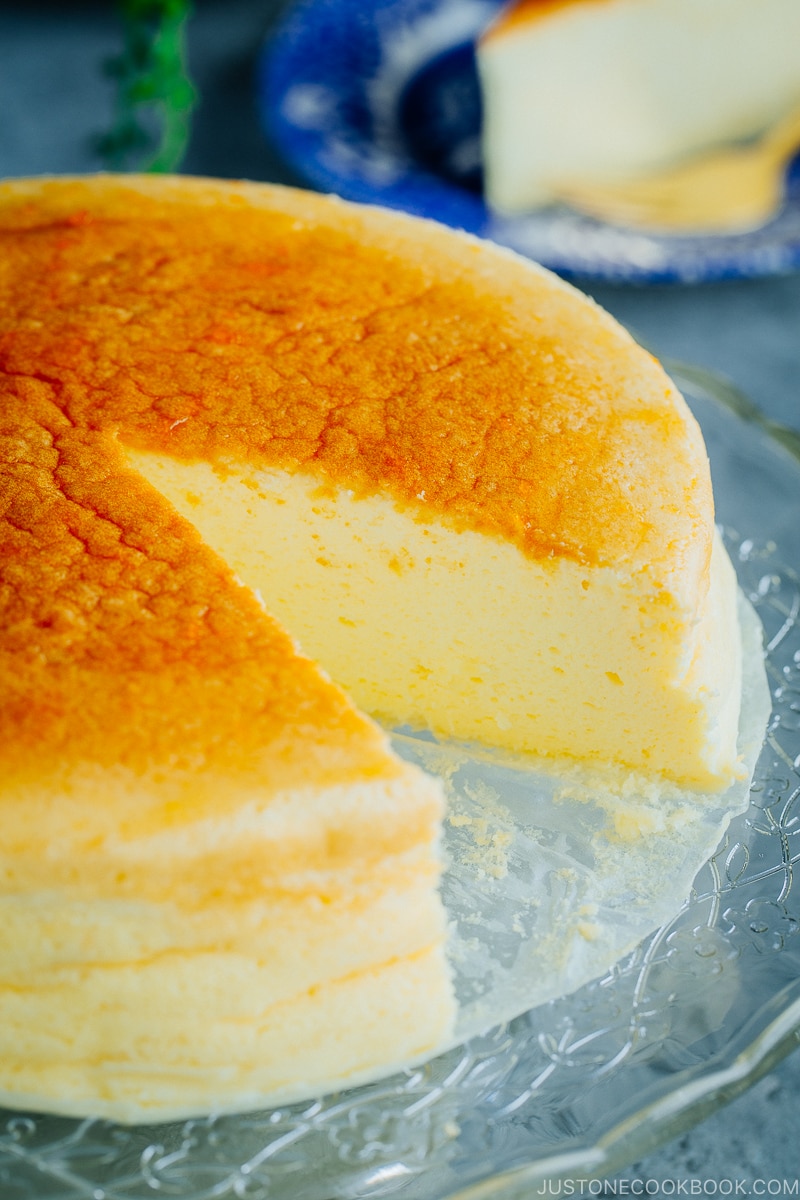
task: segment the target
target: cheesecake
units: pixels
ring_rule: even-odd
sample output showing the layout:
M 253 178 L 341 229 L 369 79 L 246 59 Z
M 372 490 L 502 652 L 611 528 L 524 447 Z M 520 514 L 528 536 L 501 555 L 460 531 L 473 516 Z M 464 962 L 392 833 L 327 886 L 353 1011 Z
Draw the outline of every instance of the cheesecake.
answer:
M 486 197 L 493 211 L 512 216 L 563 200 L 592 209 L 593 188 L 600 206 L 609 187 L 628 220 L 636 220 L 635 189 L 624 209 L 625 188 L 648 183 L 647 200 L 658 183 L 670 201 L 656 208 L 649 202 L 640 219 L 644 224 L 651 209 L 677 231 L 697 223 L 723 228 L 746 222 L 749 210 L 760 211 L 757 198 L 739 200 L 735 191 L 754 186 L 741 179 L 737 187 L 719 151 L 758 139 L 793 113 L 794 147 L 800 147 L 800 75 L 797 48 L 800 43 L 800 6 L 791 0 L 617 0 L 519 0 L 504 7 L 478 41 L 478 63 L 484 110 L 482 138 Z M 768 137 L 763 143 L 763 186 L 774 167 Z
M 0 186 L 0 347 L 2 502 L 1 795 L 0 1101 L 10 1105 L 138 1122 L 257 1107 L 359 1082 L 433 1054 L 452 1041 L 456 1013 L 440 893 L 443 786 L 396 757 L 377 721 L 558 771 L 575 765 L 702 791 L 722 791 L 743 772 L 737 749 L 741 664 L 734 571 L 716 535 L 707 457 L 697 424 L 662 368 L 595 304 L 532 262 L 435 224 L 279 187 L 185 179 L 101 177 L 10 182 Z

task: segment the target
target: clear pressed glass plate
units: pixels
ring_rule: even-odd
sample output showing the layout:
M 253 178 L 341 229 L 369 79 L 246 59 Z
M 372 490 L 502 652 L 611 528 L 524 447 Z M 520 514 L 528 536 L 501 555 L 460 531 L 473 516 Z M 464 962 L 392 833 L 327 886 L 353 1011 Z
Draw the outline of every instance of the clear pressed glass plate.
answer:
M 737 392 L 697 369 L 675 366 L 672 373 L 701 421 L 712 463 L 718 514 L 744 590 L 765 626 L 773 713 L 746 812 L 734 818 L 718 849 L 696 876 L 688 903 L 678 903 L 659 927 L 599 977 L 419 1067 L 352 1091 L 271 1111 L 131 1129 L 104 1121 L 6 1113 L 0 1123 L 0 1194 L 14 1200 L 139 1200 L 144 1197 L 322 1200 L 395 1194 L 419 1200 L 523 1197 L 537 1180 L 610 1173 L 650 1150 L 747 1086 L 796 1044 L 800 1018 L 800 915 L 793 887 L 793 865 L 800 855 L 800 579 L 800 437 L 770 425 Z M 482 862 L 483 878 L 504 878 L 503 861 L 491 855 Z M 585 849 L 574 836 L 565 847 L 580 868 Z M 489 852 L 503 850 L 497 827 L 487 827 Z

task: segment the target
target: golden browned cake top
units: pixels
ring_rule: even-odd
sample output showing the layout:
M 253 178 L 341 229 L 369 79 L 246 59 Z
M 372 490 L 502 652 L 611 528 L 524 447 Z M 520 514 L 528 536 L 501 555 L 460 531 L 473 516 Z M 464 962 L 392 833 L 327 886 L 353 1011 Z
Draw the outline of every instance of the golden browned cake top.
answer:
M 126 467 L 113 439 L 100 438 L 93 420 L 73 424 L 62 407 L 70 393 L 78 397 L 78 384 L 62 385 L 47 365 L 34 363 L 0 378 L 0 754 L 4 785 L 83 761 L 140 775 L 156 765 L 170 768 L 176 782 L 191 778 L 199 767 L 223 777 L 237 774 L 280 786 L 301 781 L 317 751 L 319 778 L 333 783 L 354 773 L 384 772 L 387 764 L 378 738 L 337 689 L 321 686 L 312 663 L 296 657 L 288 637 L 262 613 L 256 601 L 204 547 L 195 532 Z
M 286 190 L 189 181 L 100 179 L 19 183 L 0 187 L 0 370 L 2 445 L 4 716 L 23 762 L 47 730 L 50 746 L 74 744 L 76 707 L 82 711 L 81 737 L 109 762 L 140 766 L 145 742 L 160 761 L 242 766 L 278 730 L 311 726 L 355 729 L 359 722 L 346 705 L 318 698 L 303 671 L 287 664 L 287 644 L 186 524 L 124 462 L 119 443 L 232 469 L 275 466 L 314 474 L 325 487 L 387 493 L 415 514 L 510 539 L 529 555 L 607 564 L 710 534 L 710 495 L 701 442 L 686 423 L 661 370 L 596 308 L 530 265 L 427 225 Z M 180 721 L 158 719 L 177 682 L 190 699 Z M 134 716 L 124 730 L 107 716 L 122 709 Z M 260 714 L 240 731 L 244 711 Z
M 278 190 L 141 182 L 138 191 L 110 180 L 44 185 L 26 201 L 0 191 L 0 235 L 3 241 L 0 365 L 14 379 L 36 379 L 50 388 L 54 405 L 72 426 L 176 457 L 306 471 L 335 486 L 384 493 L 426 515 L 497 534 L 536 557 L 562 555 L 589 563 L 614 562 L 635 552 L 647 523 L 659 523 L 665 504 L 708 506 L 708 491 L 696 471 L 697 438 L 685 445 L 684 420 L 665 375 L 612 322 L 574 292 L 524 263 L 428 226 Z

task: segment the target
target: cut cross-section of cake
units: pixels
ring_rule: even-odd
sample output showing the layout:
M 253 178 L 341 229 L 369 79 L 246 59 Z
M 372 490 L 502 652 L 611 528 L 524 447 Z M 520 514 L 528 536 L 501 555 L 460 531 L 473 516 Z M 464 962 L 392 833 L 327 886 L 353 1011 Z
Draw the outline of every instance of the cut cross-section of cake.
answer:
M 560 766 L 579 763 L 713 791 L 742 773 L 736 746 L 741 676 L 734 573 L 715 535 L 707 457 L 696 422 L 660 367 L 591 301 L 530 262 L 430 223 L 286 189 L 195 180 L 99 178 L 8 183 L 0 189 L 2 464 L 2 924 L 0 960 L 0 1098 L 21 1105 L 136 1120 L 250 1107 L 354 1082 L 432 1053 L 453 1038 L 454 1003 L 444 948 L 445 918 L 437 892 L 442 795 L 439 783 L 396 759 L 370 716 Z

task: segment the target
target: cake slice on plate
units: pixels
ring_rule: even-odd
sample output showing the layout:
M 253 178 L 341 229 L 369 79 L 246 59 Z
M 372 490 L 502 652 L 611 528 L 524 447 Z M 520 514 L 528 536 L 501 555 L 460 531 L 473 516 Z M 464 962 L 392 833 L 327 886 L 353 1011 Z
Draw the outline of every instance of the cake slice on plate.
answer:
M 520 0 L 505 7 L 479 40 L 478 59 L 484 105 L 483 152 L 487 201 L 499 214 L 519 214 L 565 198 L 591 194 L 591 189 L 668 177 L 673 170 L 733 144 L 756 137 L 800 106 L 800 77 L 797 48 L 800 43 L 800 6 L 793 0 L 635 0 Z M 725 174 L 706 174 L 700 182 L 704 188 L 716 188 L 720 222 L 736 221 L 737 198 L 725 194 Z M 686 196 L 687 221 L 698 204 Z

